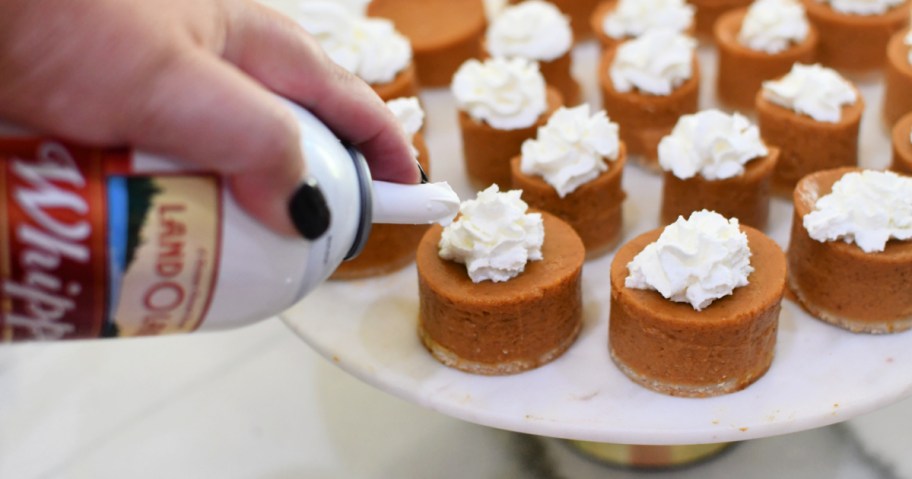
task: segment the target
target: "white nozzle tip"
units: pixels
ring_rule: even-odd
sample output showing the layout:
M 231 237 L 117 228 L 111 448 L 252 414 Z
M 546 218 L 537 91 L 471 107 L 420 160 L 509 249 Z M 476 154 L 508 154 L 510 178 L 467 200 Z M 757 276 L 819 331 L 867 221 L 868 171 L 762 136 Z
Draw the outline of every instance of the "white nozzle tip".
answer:
M 448 183 L 444 182 L 420 184 L 403 184 L 375 181 L 373 185 L 373 223 L 400 224 L 428 224 L 433 223 L 448 224 L 459 211 L 460 200 Z

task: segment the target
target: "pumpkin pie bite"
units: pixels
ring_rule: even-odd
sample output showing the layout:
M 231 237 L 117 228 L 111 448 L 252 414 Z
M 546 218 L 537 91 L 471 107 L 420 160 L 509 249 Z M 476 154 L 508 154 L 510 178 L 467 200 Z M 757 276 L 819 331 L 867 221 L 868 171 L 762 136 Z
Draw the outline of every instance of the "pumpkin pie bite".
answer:
M 523 191 L 523 197 L 532 208 L 549 212 L 570 224 L 579 235 L 585 246 L 587 259 L 596 258 L 614 249 L 621 236 L 623 220 L 623 202 L 626 196 L 622 188 L 622 175 L 626 157 L 624 145 L 619 139 L 617 124 L 611 122 L 602 111 L 590 116 L 589 106 L 585 104 L 571 109 L 559 108 L 550 118 L 547 124 L 539 129 L 537 137 L 523 143 L 522 153 L 511 160 L 512 187 Z
M 912 175 L 912 111 L 901 118 L 893 127 L 891 138 L 893 154 L 890 169 L 905 175 Z
M 742 111 L 753 110 L 756 95 L 764 81 L 780 77 L 788 73 L 794 63 L 810 63 L 814 61 L 817 39 L 816 29 L 808 22 L 802 4 L 797 0 L 758 0 L 748 8 L 735 9 L 722 15 L 716 23 L 713 32 L 718 54 L 718 66 L 716 79 L 717 97 L 723 104 Z
M 679 216 L 688 217 L 692 212 L 705 209 L 714 211 L 728 218 L 737 218 L 740 223 L 762 230 L 767 226 L 771 182 L 778 155 L 776 148 L 766 146 L 760 137 L 759 130 L 740 114 L 729 115 L 718 110 L 706 110 L 695 114 L 682 116 L 673 130 L 659 145 L 659 163 L 664 171 L 660 224 L 672 224 Z
M 584 246 L 572 227 L 548 213 L 529 213 L 517 190 L 501 193 L 494 185 L 462 205 L 458 219 L 444 229 L 435 224 L 425 235 L 418 248 L 417 263 L 419 290 L 419 338 L 433 356 L 445 365 L 475 374 L 500 375 L 517 373 L 538 367 L 557 358 L 571 346 L 580 331 L 582 316 L 581 272 L 584 260 Z
M 571 49 L 573 45 L 573 34 L 568 20 L 557 7 L 550 3 L 540 0 L 530 0 L 503 9 L 489 24 L 483 44 L 483 51 L 490 56 L 510 58 L 519 57 L 538 62 L 540 70 L 547 84 L 558 90 L 566 104 L 575 105 L 579 103 L 581 98 L 581 89 L 571 72 Z
M 786 274 L 786 257 L 775 242 L 757 230 L 704 209 L 668 226 L 645 233 L 621 246 L 610 265 L 611 297 L 608 339 L 611 357 L 620 370 L 632 380 L 654 391 L 675 396 L 700 397 L 721 395 L 743 389 L 761 377 L 768 369 L 773 360 L 781 301 L 785 290 Z
M 419 90 L 412 49 L 408 39 L 396 30 L 392 22 L 386 19 L 366 18 L 337 3 L 320 1 L 316 2 L 300 2 L 295 17 L 299 24 L 313 36 L 333 61 L 363 80 L 385 101 L 397 98 L 416 96 Z
M 544 125 L 551 113 L 562 105 L 562 98 L 556 90 L 547 86 L 536 63 L 522 58 L 509 59 L 494 57 L 484 61 L 470 60 L 461 67 L 454 77 L 451 89 L 457 104 L 459 124 L 466 172 L 470 182 L 478 189 L 483 189 L 492 184 L 510 185 L 510 160 L 519 153 L 523 142 L 534 137 L 539 126 Z
M 633 160 L 652 170 L 658 170 L 657 149 L 659 141 L 670 132 L 681 115 L 697 112 L 699 93 L 699 66 L 695 53 L 696 41 L 692 38 L 670 30 L 654 29 L 637 38 L 623 42 L 616 47 L 605 51 L 599 64 L 599 79 L 605 112 L 620 125 L 620 136 Z
M 481 48 L 480 41 L 484 34 L 487 24 L 483 0 L 372 0 L 368 5 L 367 12 L 369 16 L 387 18 L 395 24 L 396 29 L 408 38 L 411 44 L 419 83 L 424 87 L 439 87 L 449 85 L 455 71 L 467 60 L 481 57 Z
M 769 144 L 779 148 L 780 154 L 773 178 L 773 193 L 790 198 L 793 188 L 802 177 L 813 172 L 836 167 L 858 165 L 859 130 L 865 103 L 858 89 L 834 70 L 816 65 L 795 64 L 789 73 L 778 79 L 764 82 L 761 90 L 756 96 L 756 108 L 761 136 Z
M 839 168 L 815 173 L 804 177 L 794 190 L 794 214 L 788 251 L 789 285 L 800 304 L 812 315 L 823 321 L 854 332 L 873 333 L 892 333 L 912 328 L 912 296 L 909 291 L 912 272 L 912 178 L 893 173 L 853 168 Z
M 888 42 L 894 33 L 908 26 L 909 20 L 909 0 L 840 1 L 828 0 L 802 0 L 810 20 L 819 32 L 818 61 L 827 66 L 844 71 L 862 71 L 882 68 L 885 62 Z
M 883 118 L 887 126 L 891 127 L 905 114 L 912 111 L 912 32 L 908 28 L 894 34 L 888 45 L 886 66 L 884 71 Z
M 694 34 L 694 7 L 683 0 L 604 0 L 594 10 L 590 19 L 591 28 L 603 49 L 613 48 L 623 41 L 638 37 L 651 29 L 658 28 L 671 30 L 690 35 Z

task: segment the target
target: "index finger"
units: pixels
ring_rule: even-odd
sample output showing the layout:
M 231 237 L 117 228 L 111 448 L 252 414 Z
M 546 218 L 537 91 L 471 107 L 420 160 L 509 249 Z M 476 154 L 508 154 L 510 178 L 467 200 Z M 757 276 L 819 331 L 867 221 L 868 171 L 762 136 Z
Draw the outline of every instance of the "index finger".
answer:
M 384 103 L 365 82 L 332 62 L 312 37 L 293 21 L 263 5 L 249 3 L 233 18 L 224 53 L 225 57 L 273 91 L 298 103 L 319 118 L 338 136 L 358 148 L 365 155 L 375 179 L 404 183 L 416 183 L 419 179 L 419 174 L 406 137 L 401 127 Z

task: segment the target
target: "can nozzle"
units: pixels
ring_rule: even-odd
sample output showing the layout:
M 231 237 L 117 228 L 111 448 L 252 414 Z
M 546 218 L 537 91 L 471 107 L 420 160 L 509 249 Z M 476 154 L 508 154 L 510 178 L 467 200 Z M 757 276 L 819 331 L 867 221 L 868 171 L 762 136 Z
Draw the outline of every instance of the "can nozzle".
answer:
M 429 224 L 433 223 L 448 224 L 459 211 L 460 200 L 448 183 L 444 182 L 416 184 L 402 184 L 379 181 L 373 181 L 373 212 L 372 219 L 373 223 L 402 224 Z

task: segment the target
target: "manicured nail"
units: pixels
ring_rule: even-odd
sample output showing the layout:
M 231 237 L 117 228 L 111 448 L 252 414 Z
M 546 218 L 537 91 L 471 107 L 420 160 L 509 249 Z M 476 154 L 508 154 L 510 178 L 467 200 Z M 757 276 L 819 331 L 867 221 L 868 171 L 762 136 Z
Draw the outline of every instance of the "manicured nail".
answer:
M 420 163 L 417 163 L 418 168 L 420 173 L 420 183 L 423 184 L 429 183 L 430 181 L 428 176 L 424 169 Z
M 323 194 L 315 179 L 308 179 L 298 187 L 289 202 L 288 211 L 293 224 L 301 235 L 308 240 L 314 240 L 320 237 L 328 230 L 331 220 L 330 212 Z

